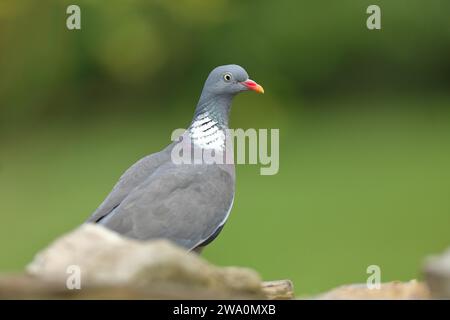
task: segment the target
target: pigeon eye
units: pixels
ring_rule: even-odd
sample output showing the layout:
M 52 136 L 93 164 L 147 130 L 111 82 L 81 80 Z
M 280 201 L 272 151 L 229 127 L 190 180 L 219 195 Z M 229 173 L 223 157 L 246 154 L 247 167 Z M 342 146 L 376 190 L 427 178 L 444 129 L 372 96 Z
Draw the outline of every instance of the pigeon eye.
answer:
M 233 76 L 229 73 L 225 73 L 223 76 L 224 81 L 228 82 L 231 81 L 232 77 Z

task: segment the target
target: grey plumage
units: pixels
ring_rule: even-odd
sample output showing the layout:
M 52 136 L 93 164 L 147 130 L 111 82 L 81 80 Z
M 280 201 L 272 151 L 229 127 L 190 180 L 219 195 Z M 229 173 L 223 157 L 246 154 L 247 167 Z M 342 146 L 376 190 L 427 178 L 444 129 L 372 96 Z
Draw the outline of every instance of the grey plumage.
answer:
M 189 250 L 198 249 L 215 238 L 222 228 L 231 209 L 234 197 L 235 174 L 233 164 L 177 164 L 172 161 L 171 154 L 172 150 L 179 142 L 172 143 L 163 150 L 145 157 L 129 168 L 121 177 L 109 195 L 87 221 L 98 223 L 127 237 L 144 240 L 156 238 L 168 239 Z M 228 119 L 232 98 L 241 91 L 252 90 L 262 92 L 262 87 L 255 89 L 255 83 L 248 79 L 247 71 L 236 65 L 220 66 L 213 70 L 206 81 L 190 127 L 185 134 L 191 138 L 197 148 L 223 148 L 217 141 L 228 126 Z M 203 134 L 207 131 L 213 133 Z

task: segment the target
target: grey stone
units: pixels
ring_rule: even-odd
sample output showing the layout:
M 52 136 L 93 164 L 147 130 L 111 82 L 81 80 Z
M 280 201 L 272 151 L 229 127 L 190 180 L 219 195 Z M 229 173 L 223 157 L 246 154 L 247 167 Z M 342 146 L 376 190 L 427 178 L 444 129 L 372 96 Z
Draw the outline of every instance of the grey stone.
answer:
M 196 254 L 187 251 L 165 240 L 138 241 L 126 238 L 101 226 L 93 224 L 85 224 L 77 229 L 57 239 L 48 247 L 37 254 L 34 260 L 25 268 L 28 274 L 38 279 L 64 285 L 71 274 L 67 273 L 69 266 L 77 266 L 81 272 L 81 287 L 130 286 L 139 288 L 173 284 L 187 286 L 191 288 L 202 288 L 215 291 L 257 295 L 262 295 L 260 275 L 251 269 L 236 267 L 218 267 L 211 264 Z
M 443 299 L 450 299 L 450 248 L 440 255 L 436 255 L 428 257 L 425 262 L 424 269 L 424 273 L 426 280 L 431 292 L 432 298 Z

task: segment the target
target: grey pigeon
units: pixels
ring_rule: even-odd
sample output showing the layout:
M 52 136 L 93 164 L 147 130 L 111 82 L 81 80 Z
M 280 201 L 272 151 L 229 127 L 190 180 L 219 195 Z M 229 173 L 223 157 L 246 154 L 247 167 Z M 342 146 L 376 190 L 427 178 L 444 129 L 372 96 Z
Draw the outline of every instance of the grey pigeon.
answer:
M 239 65 L 226 65 L 215 68 L 209 75 L 205 83 L 190 126 L 179 140 L 175 141 L 161 151 L 144 157 L 125 171 L 111 192 L 87 221 L 100 224 L 127 237 L 143 240 L 159 238 L 167 239 L 189 250 L 200 252 L 203 247 L 215 239 L 224 226 L 233 205 L 235 186 L 235 171 L 233 163 L 198 163 L 194 155 L 193 163 L 179 163 L 173 160 L 173 148 L 189 145 L 196 151 L 203 150 L 227 156 L 226 139 L 226 132 L 232 100 L 235 95 L 241 92 L 250 90 L 263 93 L 263 88 L 255 82 L 249 79 L 247 72 Z

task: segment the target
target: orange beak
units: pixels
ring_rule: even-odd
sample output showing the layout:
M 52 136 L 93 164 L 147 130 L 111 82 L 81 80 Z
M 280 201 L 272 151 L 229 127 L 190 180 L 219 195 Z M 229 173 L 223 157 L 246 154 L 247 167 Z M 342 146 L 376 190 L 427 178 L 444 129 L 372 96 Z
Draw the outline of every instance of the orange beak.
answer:
M 256 91 L 256 92 L 260 93 L 264 93 L 264 91 L 263 87 L 255 82 L 255 81 L 249 79 L 240 83 L 246 86 L 248 90 Z

